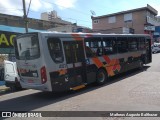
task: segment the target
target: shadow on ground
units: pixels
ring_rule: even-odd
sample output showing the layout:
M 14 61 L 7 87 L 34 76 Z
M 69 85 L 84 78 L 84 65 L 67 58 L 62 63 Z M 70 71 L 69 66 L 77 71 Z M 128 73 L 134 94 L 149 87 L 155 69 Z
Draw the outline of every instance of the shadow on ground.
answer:
M 151 66 L 144 66 L 144 69 L 142 70 L 132 70 L 128 72 L 118 75 L 109 79 L 111 80 L 109 81 L 104 85 L 102 86 L 97 86 L 94 84 L 89 85 L 85 88 L 77 91 L 70 91 L 58 93 L 44 92 L 31 93 L 25 96 L 18 97 L 11 99 L 10 99 L 3 101 L 0 102 L 0 110 L 7 111 L 29 111 L 53 104 L 54 104 L 61 101 L 65 100 L 69 98 L 74 97 L 78 95 L 80 95 L 84 93 L 91 92 L 89 91 L 95 90 L 102 87 L 107 87 L 107 86 L 116 82 L 119 82 L 125 78 L 128 78 L 133 76 L 148 69 Z M 3 96 L 4 95 L 0 96 L 3 97 Z M 24 91 L 19 91 L 22 92 Z M 54 107 L 53 110 L 54 112 Z

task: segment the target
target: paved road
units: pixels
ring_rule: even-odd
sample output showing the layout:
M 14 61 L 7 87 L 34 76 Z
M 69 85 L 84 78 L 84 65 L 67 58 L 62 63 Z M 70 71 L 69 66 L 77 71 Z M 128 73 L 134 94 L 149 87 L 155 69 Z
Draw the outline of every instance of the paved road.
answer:
M 4 95 L 0 96 L 0 110 L 9 111 L 159 111 L 160 109 L 160 57 L 160 53 L 156 54 L 153 54 L 153 63 L 146 65 L 144 71 L 140 70 L 135 70 L 118 76 L 111 79 L 111 81 L 104 85 L 99 87 L 94 85 L 91 85 L 86 88 L 76 92 L 71 92 L 55 94 L 37 91 L 38 90 L 25 90 Z M 87 119 L 105 120 L 112 119 L 110 120 L 138 119 L 130 117 L 132 118 L 116 117 L 112 118 L 102 117 L 97 118 L 89 118 Z M 146 119 L 150 120 L 152 118 L 138 118 L 146 120 Z M 76 118 L 66 118 L 73 120 Z M 53 118 L 56 119 L 64 119 L 62 118 Z M 81 120 L 85 118 L 77 118 Z M 158 120 L 160 118 L 153 118 Z M 54 119 L 52 118 L 46 118 L 49 119 Z

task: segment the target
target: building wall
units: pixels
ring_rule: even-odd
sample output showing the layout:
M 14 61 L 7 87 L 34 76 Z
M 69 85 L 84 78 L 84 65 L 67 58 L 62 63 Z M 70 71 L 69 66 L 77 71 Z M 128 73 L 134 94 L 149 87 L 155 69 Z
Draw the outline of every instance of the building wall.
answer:
M 49 12 L 47 12 L 41 13 L 41 19 L 44 20 L 51 21 L 55 19 L 56 18 L 58 18 L 57 13 L 54 9 L 53 11 Z
M 160 42 L 160 26 L 156 26 L 155 29 L 154 35 L 155 41 Z
M 69 24 L 69 22 L 57 19 L 55 20 L 57 21 L 49 21 L 36 19 L 30 18 L 28 18 L 28 27 L 34 29 L 42 30 L 46 30 L 51 28 L 59 26 L 63 26 Z M 25 27 L 24 23 L 24 19 L 22 17 L 18 16 L 9 15 L 5 14 L 0 14 L 0 25 L 4 25 L 18 27 Z
M 44 20 L 48 20 L 48 16 L 47 12 L 43 12 L 45 13 L 41 13 L 41 19 Z
M 73 33 L 81 32 L 86 33 L 90 33 L 93 31 L 89 28 L 86 28 L 82 26 L 79 26 L 71 24 L 69 25 L 68 25 L 60 27 L 52 28 L 47 31 L 51 31 L 62 32 L 75 32 Z
M 133 28 L 134 29 L 134 33 L 140 33 L 138 34 L 144 33 L 144 25 L 146 22 L 146 11 L 144 10 L 142 11 L 140 11 L 132 12 L 132 21 L 129 21 L 125 22 L 124 19 L 124 14 L 121 14 L 115 15 L 116 19 L 116 22 L 114 23 L 108 23 L 109 19 L 109 17 L 110 17 L 112 16 L 99 18 L 96 20 L 99 20 L 99 23 L 93 23 L 93 21 L 92 19 L 93 31 L 104 33 L 123 33 L 123 27 L 129 28 Z
M 67 26 L 57 27 L 49 29 L 47 30 L 50 31 L 63 32 L 72 32 L 72 25 L 65 25 Z
M 133 25 L 134 33 L 137 34 L 144 34 L 144 24 L 146 24 L 146 11 L 144 10 L 142 11 L 138 11 L 133 13 Z

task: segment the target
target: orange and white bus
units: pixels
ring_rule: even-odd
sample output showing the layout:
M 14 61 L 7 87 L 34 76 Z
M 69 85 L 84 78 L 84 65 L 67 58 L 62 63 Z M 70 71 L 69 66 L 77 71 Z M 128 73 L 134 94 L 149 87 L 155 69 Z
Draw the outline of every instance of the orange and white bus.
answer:
M 61 33 L 41 32 L 36 33 L 29 33 L 18 36 L 15 41 L 15 48 L 16 60 L 18 68 L 19 73 L 21 78 L 20 82 L 22 87 L 30 89 L 36 89 L 44 91 L 53 91 L 76 90 L 84 87 L 88 84 L 95 82 L 100 85 L 105 83 L 108 79 L 110 77 L 123 72 L 136 68 L 142 68 L 144 63 L 145 64 L 152 62 L 151 45 L 151 40 L 149 35 L 137 34 L 100 34 L 92 33 L 94 34 L 82 33 Z

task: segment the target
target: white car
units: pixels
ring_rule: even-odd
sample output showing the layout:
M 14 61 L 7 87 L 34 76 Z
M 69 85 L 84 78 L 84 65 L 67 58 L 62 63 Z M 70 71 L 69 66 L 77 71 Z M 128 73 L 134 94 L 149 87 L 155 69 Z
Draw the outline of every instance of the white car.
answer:
M 18 90 L 22 89 L 21 85 L 20 84 L 20 78 L 17 71 L 17 67 L 16 62 L 9 61 L 5 60 L 4 63 L 4 76 L 5 84 L 6 86 L 11 88 L 11 90 Z
M 154 43 L 152 46 L 152 53 L 155 53 L 160 52 L 160 43 Z

